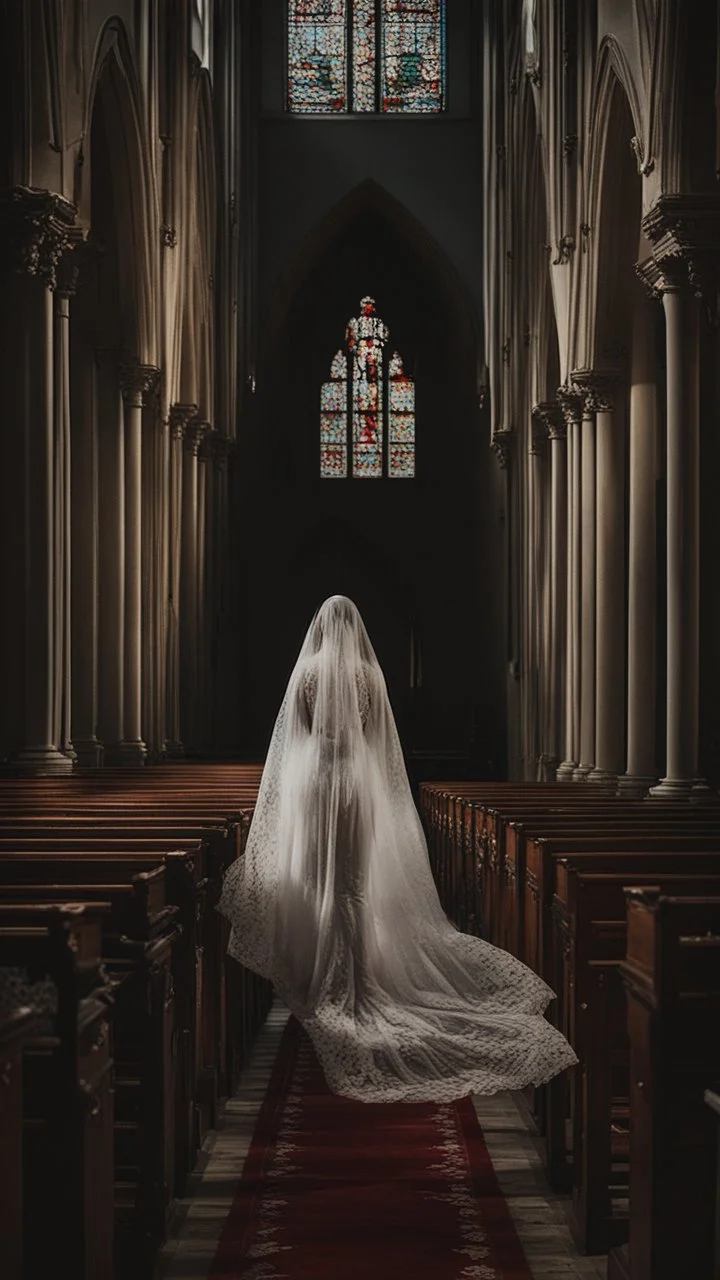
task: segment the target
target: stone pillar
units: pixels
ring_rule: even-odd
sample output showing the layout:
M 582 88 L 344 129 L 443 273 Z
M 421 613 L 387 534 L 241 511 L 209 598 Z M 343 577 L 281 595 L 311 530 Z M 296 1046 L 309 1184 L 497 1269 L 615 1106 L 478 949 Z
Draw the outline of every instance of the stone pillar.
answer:
M 699 438 L 698 301 L 686 283 L 667 279 L 662 293 L 666 324 L 667 398 L 666 430 L 667 450 L 667 687 L 666 776 L 650 793 L 653 798 L 674 800 L 689 797 L 698 780 L 699 616 Z
M 64 257 L 58 265 L 56 287 L 54 293 L 53 348 L 54 364 L 55 476 L 54 567 L 56 649 L 55 704 L 55 737 L 61 750 L 75 763 L 76 757 L 71 740 L 70 712 L 71 672 L 70 628 L 71 576 L 70 544 L 71 482 L 69 374 L 70 344 L 70 297 L 76 291 L 73 273 Z
M 98 706 L 98 734 L 104 745 L 106 763 L 120 764 L 124 719 L 125 522 L 124 481 L 125 462 L 123 406 L 118 374 L 117 353 L 98 351 L 97 406 L 99 477 L 99 555 L 98 650 L 99 689 Z
M 196 561 L 197 571 L 196 594 L 197 609 L 196 624 L 197 648 L 197 664 L 195 682 L 196 710 L 196 747 L 204 755 L 207 746 L 205 728 L 206 718 L 207 624 L 206 607 L 208 541 L 207 536 L 208 492 L 208 448 L 212 433 L 208 423 L 198 451 L 197 478 L 197 524 Z
M 91 330 L 86 311 L 87 293 L 82 287 L 74 307 L 71 376 L 71 439 L 72 461 L 71 492 L 72 514 L 71 550 L 72 570 L 71 646 L 72 662 L 72 710 L 73 742 L 79 765 L 94 768 L 102 764 L 103 748 L 97 737 L 98 715 L 98 635 L 99 613 L 98 531 L 99 521 L 96 363 L 90 338 Z
M 550 570 L 550 532 L 548 483 L 549 467 L 548 405 L 543 403 L 534 405 L 532 412 L 532 437 L 530 456 L 528 520 L 528 581 L 526 585 L 526 600 L 527 618 L 532 637 L 530 649 L 532 682 L 529 720 L 534 730 L 530 743 L 539 749 L 532 778 L 541 782 L 555 776 L 559 761 L 553 747 L 553 718 L 551 701 Z
M 596 461 L 595 416 L 591 397 L 586 395 L 582 420 L 580 503 L 580 597 L 581 606 L 579 663 L 580 667 L 580 723 L 579 762 L 573 776 L 576 781 L 585 781 L 594 768 L 596 715 Z
M 154 386 L 158 376 L 158 369 L 137 364 L 121 366 L 121 385 L 124 409 L 124 540 L 125 564 L 123 672 L 123 736 L 120 748 L 121 762 L 128 765 L 143 765 L 148 752 L 142 734 L 141 712 L 142 706 L 142 425 L 144 395 Z
M 73 238 L 74 208 L 59 195 L 18 187 L 9 192 L 0 203 L 0 216 L 10 260 L 3 292 L 7 317 L 3 357 L 6 418 L 22 436 L 22 446 L 13 452 L 17 472 L 10 498 L 18 505 L 16 518 L 22 532 L 19 541 L 5 552 L 21 559 L 22 573 L 8 566 L 5 606 L 23 640 L 15 679 L 20 686 L 14 706 L 14 746 L 7 763 L 8 770 L 25 774 L 57 774 L 71 771 L 73 761 L 61 751 L 58 684 L 62 677 L 62 633 L 58 626 L 57 565 L 57 536 L 61 515 L 57 504 L 65 495 L 65 473 L 57 458 L 57 384 L 54 354 L 58 336 L 54 325 L 52 289 L 57 286 L 56 267 Z
M 176 404 L 170 408 L 170 491 L 169 532 L 169 596 L 167 626 L 167 716 L 168 732 L 167 753 L 172 758 L 181 758 L 184 753 L 181 731 L 180 705 L 181 695 L 180 642 L 181 575 L 183 528 L 183 481 L 184 467 L 183 441 L 188 425 L 197 416 L 197 405 Z
M 198 455 L 206 424 L 194 421 L 186 427 L 184 442 L 182 501 L 180 644 L 180 717 L 182 740 L 187 751 L 198 752 L 197 733 L 198 609 Z
M 550 445 L 550 634 L 550 700 L 552 723 L 552 749 L 556 762 L 564 760 L 563 749 L 564 740 L 567 649 L 567 590 L 568 522 L 567 431 L 559 405 L 554 404 L 548 415 L 548 426 Z
M 627 770 L 619 782 L 620 794 L 637 797 L 644 795 L 657 779 L 656 762 L 656 637 L 657 615 L 656 528 L 657 440 L 658 429 L 653 304 L 638 292 L 635 309 L 629 411 L 629 521 Z
M 227 721 L 226 681 L 231 674 L 236 679 L 237 663 L 231 660 L 229 673 L 223 660 L 227 652 L 229 618 L 230 566 L 229 545 L 228 461 L 234 443 L 226 436 L 219 434 L 215 437 L 213 453 L 215 474 L 214 488 L 215 560 L 216 565 L 213 606 L 213 622 L 215 641 L 211 691 L 212 707 L 211 739 L 216 749 L 219 741 L 227 739 Z M 230 695 L 231 702 L 234 695 L 234 685 Z
M 558 619 L 558 628 L 563 627 L 565 635 L 564 709 L 564 758 L 557 772 L 557 780 L 566 782 L 573 780 L 579 757 L 580 669 L 579 660 L 580 614 L 580 533 L 581 505 L 580 501 L 582 397 L 570 388 L 562 387 L 557 391 L 563 414 L 567 440 L 566 555 L 565 613 L 564 620 Z
M 596 719 L 595 767 L 587 780 L 607 784 L 616 783 L 624 763 L 625 727 L 625 635 L 625 460 L 624 407 L 621 390 L 612 382 L 598 379 L 593 401 L 596 417 Z

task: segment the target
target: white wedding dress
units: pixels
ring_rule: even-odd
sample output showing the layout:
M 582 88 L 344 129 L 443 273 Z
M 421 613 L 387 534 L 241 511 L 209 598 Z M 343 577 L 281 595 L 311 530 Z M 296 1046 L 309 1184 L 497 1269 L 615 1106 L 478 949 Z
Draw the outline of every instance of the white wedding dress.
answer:
M 412 797 L 384 678 L 356 606 L 345 597 L 333 596 L 320 607 L 308 631 L 276 721 L 245 852 L 225 875 L 219 908 L 232 924 L 229 953 L 246 966 L 272 980 L 277 992 L 308 1031 L 332 1091 L 364 1101 L 442 1101 L 542 1083 L 578 1060 L 567 1040 L 542 1014 L 554 994 L 538 976 L 507 952 L 457 930 L 443 912 L 430 869 L 423 830 Z

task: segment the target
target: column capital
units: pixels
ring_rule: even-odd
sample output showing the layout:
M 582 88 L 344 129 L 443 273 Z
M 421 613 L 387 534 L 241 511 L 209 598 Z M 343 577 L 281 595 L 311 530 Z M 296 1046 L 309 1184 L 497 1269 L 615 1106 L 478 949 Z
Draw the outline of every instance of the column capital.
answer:
M 219 433 L 215 427 L 209 422 L 198 424 L 204 427 L 204 432 L 199 444 L 199 451 L 198 455 L 201 461 L 207 461 L 214 455 L 214 447 L 215 441 Z
M 498 459 L 501 469 L 505 470 L 516 442 L 516 435 L 515 431 L 509 428 L 500 428 L 494 432 L 491 441 L 491 448 L 496 455 Z
M 572 381 L 584 401 L 584 408 L 587 413 L 613 413 L 614 400 L 619 380 L 618 376 L 610 371 L 577 370 L 572 373 Z
M 580 390 L 571 384 L 567 384 L 559 387 L 556 393 L 558 404 L 563 417 L 566 429 L 572 424 L 581 422 L 584 403 L 584 398 Z
M 533 419 L 542 422 L 545 428 L 549 440 L 566 439 L 566 426 L 562 407 L 558 400 L 551 400 L 537 403 L 532 410 Z
M 174 403 L 170 407 L 168 419 L 173 439 L 182 439 L 189 423 L 197 418 L 198 406 L 195 404 Z
M 210 424 L 204 421 L 194 419 L 186 424 L 184 432 L 184 441 L 186 449 L 194 456 L 198 457 L 201 445 L 203 440 L 211 429 Z
M 141 407 L 145 399 L 156 387 L 160 376 L 160 371 L 157 367 L 133 362 L 123 363 L 119 364 L 119 374 L 121 390 L 125 401 Z
M 543 415 L 537 412 L 539 406 L 533 406 L 532 413 L 529 454 L 532 456 L 538 456 L 544 453 L 548 438 L 548 428 L 547 423 Z
M 212 443 L 213 457 L 216 469 L 223 474 L 227 469 L 228 460 L 235 448 L 235 441 L 221 432 L 217 432 Z
M 640 264 L 639 275 L 655 294 L 689 288 L 699 297 L 712 294 L 717 287 L 720 264 L 720 197 L 714 193 L 666 193 L 661 195 L 642 219 L 642 231 L 651 244 L 655 268 L 649 268 L 648 263 Z
M 12 270 L 38 277 L 52 290 L 56 287 L 58 262 L 71 246 L 78 233 L 76 225 L 76 206 L 60 195 L 44 189 L 16 185 L 0 197 L 0 225 L 4 242 L 4 255 L 7 266 Z

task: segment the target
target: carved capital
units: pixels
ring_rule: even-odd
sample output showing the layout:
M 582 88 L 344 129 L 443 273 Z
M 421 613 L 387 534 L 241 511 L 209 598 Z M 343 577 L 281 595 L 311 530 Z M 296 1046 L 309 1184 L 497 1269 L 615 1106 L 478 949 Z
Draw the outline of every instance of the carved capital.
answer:
M 160 375 L 160 371 L 157 367 L 135 363 L 122 363 L 119 367 L 120 384 L 123 396 L 127 403 L 141 406 L 148 395 L 156 388 Z
M 584 400 L 585 411 L 592 414 L 597 413 L 612 413 L 614 405 L 614 397 L 618 380 L 616 376 L 610 373 L 587 370 L 577 370 L 572 373 L 572 382 L 578 389 Z
M 197 417 L 198 406 L 194 404 L 188 404 L 176 403 L 170 406 L 169 417 L 169 423 L 173 439 L 180 440 L 183 438 L 188 424 Z
M 56 287 L 58 262 L 71 247 L 78 233 L 75 226 L 76 207 L 62 196 L 46 190 L 17 186 L 6 193 L 0 200 L 0 215 L 7 262 L 12 270 L 37 276 L 52 290 Z
M 717 288 L 720 271 L 720 199 L 717 195 L 700 193 L 689 195 L 667 193 L 661 195 L 642 220 L 642 231 L 653 246 L 652 254 L 659 271 L 653 282 L 654 288 L 662 292 L 688 287 L 699 297 L 712 296 Z M 645 271 L 643 279 L 649 274 Z
M 582 419 L 582 413 L 584 405 L 584 397 L 577 387 L 568 384 L 558 388 L 556 393 L 566 428 L 573 423 L 579 423 Z
M 220 432 L 208 422 L 201 424 L 206 428 L 199 445 L 199 458 L 203 461 L 207 461 L 213 458 L 215 441 Z
M 491 441 L 491 447 L 498 459 L 501 468 L 506 470 L 516 439 L 516 433 L 512 430 L 508 428 L 500 428 L 494 432 Z
M 218 431 L 214 436 L 212 446 L 213 458 L 216 470 L 223 474 L 226 471 L 229 458 L 234 449 L 235 442 L 225 435 Z
M 548 431 L 547 424 L 543 417 L 535 412 L 535 406 L 532 411 L 531 432 L 531 439 L 529 453 L 533 456 L 543 455 L 546 447 L 548 438 Z
M 545 434 L 550 440 L 559 439 L 564 439 L 566 435 L 566 426 L 562 407 L 557 399 L 536 404 L 532 410 L 534 427 L 536 422 L 542 424 Z
M 85 247 L 86 243 L 79 228 L 75 227 L 68 232 L 68 246 L 65 252 L 60 256 L 55 269 L 55 292 L 64 297 L 73 297 L 77 290 L 79 274 L 87 257 Z
M 187 423 L 184 434 L 184 441 L 186 449 L 196 457 L 199 455 L 201 445 L 206 435 L 211 430 L 210 423 L 195 419 Z

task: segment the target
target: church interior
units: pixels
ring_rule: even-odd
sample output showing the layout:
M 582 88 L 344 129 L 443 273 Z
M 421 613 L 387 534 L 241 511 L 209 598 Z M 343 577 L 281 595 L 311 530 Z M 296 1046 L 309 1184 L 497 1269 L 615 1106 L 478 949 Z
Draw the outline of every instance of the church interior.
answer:
M 4 661 L 0 665 L 0 1249 L 2 1280 L 39 1280 L 60 1270 L 75 1280 L 394 1280 L 717 1280 L 720 1275 L 720 367 L 720 5 L 673 0 L 25 0 L 0 5 L 2 294 L 0 360 L 6 417 L 0 499 Z M 539 1087 L 447 1104 L 367 1105 L 329 1094 L 307 1043 L 264 979 L 227 956 L 228 926 L 216 909 L 224 870 L 243 855 L 275 716 L 306 629 L 320 602 L 339 592 L 358 604 L 384 672 L 442 906 L 452 923 L 523 959 L 557 994 L 546 1014 L 571 1042 L 579 1064 Z

